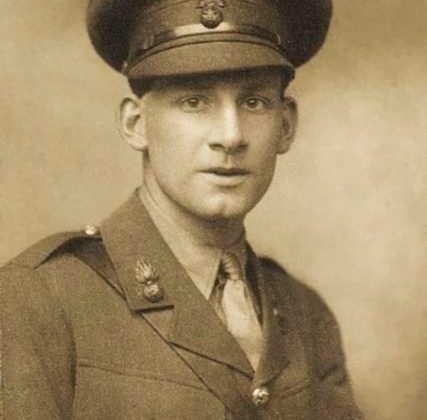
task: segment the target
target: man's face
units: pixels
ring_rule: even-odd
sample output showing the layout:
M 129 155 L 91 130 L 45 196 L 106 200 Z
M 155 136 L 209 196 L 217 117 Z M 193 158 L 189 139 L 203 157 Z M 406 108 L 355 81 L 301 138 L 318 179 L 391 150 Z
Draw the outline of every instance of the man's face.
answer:
M 242 219 L 259 201 L 271 183 L 278 153 L 282 153 L 287 149 L 293 122 L 288 102 L 282 98 L 282 80 L 278 73 L 271 71 L 253 71 L 210 76 L 202 76 L 187 78 L 173 78 L 155 81 L 149 90 L 137 104 L 141 113 L 137 124 L 137 130 L 143 142 L 141 149 L 145 152 L 144 169 L 145 183 L 154 196 L 166 201 L 167 205 L 177 206 L 193 216 L 206 220 Z

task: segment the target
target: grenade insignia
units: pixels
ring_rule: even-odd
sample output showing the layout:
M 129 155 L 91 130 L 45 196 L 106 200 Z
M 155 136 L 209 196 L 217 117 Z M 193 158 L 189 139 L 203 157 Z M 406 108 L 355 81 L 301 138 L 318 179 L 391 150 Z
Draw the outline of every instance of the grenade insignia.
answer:
M 150 302 L 155 303 L 159 302 L 163 300 L 165 295 L 163 290 L 159 284 L 159 277 L 153 265 L 143 258 L 142 258 L 136 263 L 135 274 L 136 280 L 140 283 L 139 294 L 142 294 L 144 298 Z

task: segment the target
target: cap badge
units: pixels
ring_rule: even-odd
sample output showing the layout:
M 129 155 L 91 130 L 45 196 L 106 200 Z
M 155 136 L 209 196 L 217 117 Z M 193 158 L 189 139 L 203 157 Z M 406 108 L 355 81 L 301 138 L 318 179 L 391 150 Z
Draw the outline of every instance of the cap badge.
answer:
M 156 303 L 162 301 L 164 298 L 164 292 L 159 283 L 159 277 L 155 269 L 152 264 L 147 261 L 143 258 L 142 258 L 137 261 L 135 271 L 135 275 L 136 279 L 141 285 L 138 292 L 143 295 L 145 299 L 152 303 Z
M 218 26 L 222 22 L 224 18 L 221 9 L 225 7 L 225 3 L 224 0 L 201 0 L 197 8 L 200 9 L 200 13 L 201 23 L 206 27 L 212 29 Z

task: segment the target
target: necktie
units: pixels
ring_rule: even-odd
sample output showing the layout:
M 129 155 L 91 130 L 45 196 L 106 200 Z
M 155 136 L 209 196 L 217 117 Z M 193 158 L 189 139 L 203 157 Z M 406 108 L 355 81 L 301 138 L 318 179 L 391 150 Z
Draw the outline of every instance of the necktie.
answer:
M 219 288 L 223 287 L 222 298 L 220 302 L 218 314 L 225 324 L 230 332 L 238 342 L 246 354 L 255 371 L 258 364 L 263 344 L 263 337 L 261 328 L 246 284 L 243 275 L 239 261 L 235 255 L 230 252 L 225 252 L 221 258 L 219 278 Z

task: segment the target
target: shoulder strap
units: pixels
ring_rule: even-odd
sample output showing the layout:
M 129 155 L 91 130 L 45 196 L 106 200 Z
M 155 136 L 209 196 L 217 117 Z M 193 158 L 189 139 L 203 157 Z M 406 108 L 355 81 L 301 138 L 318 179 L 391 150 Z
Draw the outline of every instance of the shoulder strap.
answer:
M 65 232 L 52 235 L 40 241 L 10 261 L 10 264 L 32 268 L 36 268 L 40 265 L 59 249 L 68 244 L 72 241 L 81 238 L 87 238 L 88 236 L 82 231 L 77 231 L 73 232 Z

